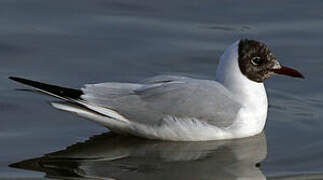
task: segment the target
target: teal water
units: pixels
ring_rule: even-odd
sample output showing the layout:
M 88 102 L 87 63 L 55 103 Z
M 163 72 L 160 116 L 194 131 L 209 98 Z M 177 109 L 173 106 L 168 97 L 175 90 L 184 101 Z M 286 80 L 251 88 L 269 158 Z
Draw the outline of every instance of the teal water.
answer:
M 323 172 L 323 124 L 322 117 L 323 97 L 321 79 L 322 75 L 323 5 L 321 1 L 243 1 L 186 1 L 182 0 L 168 1 L 109 0 L 47 1 L 36 0 L 26 1 L 15 1 L 5 0 L 0 2 L 0 115 L 0 179 L 40 179 L 48 177 L 71 178 L 105 178 L 109 177 L 124 179 L 135 177 L 143 179 L 160 178 L 177 179 L 181 177 L 188 179 L 209 179 L 220 178 L 235 179 L 239 177 L 278 179 L 312 178 L 320 179 Z M 110 135 L 106 129 L 68 113 L 55 110 L 47 104 L 52 98 L 14 90 L 24 87 L 6 79 L 10 76 L 19 76 L 69 87 L 78 88 L 87 83 L 95 83 L 107 81 L 133 82 L 154 75 L 166 73 L 178 73 L 210 79 L 214 78 L 219 57 L 228 45 L 240 38 L 249 38 L 265 42 L 282 64 L 299 69 L 307 79 L 301 80 L 276 76 L 266 82 L 270 107 L 264 136 L 259 136 L 248 139 L 220 142 L 188 143 L 179 143 L 153 142 Z M 73 146 L 73 151 L 64 152 L 60 158 L 61 151 L 76 143 L 85 141 L 81 148 Z M 89 144 L 86 140 L 91 137 L 95 140 Z M 13 168 L 8 165 L 22 161 Z

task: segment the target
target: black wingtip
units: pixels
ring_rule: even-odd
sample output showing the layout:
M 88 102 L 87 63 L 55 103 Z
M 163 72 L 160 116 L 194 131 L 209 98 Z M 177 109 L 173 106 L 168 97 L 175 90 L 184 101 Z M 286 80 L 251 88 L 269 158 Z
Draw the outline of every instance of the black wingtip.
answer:
M 8 78 L 14 81 L 27 85 L 31 86 L 38 89 L 42 90 L 51 94 L 57 95 L 58 97 L 76 99 L 81 99 L 81 95 L 83 95 L 83 92 L 79 90 L 75 89 L 67 88 L 54 85 L 47 84 L 35 81 L 22 78 L 18 77 L 10 76 Z
M 15 81 L 16 81 L 21 78 L 17 77 L 10 76 L 7 78 Z
M 9 77 L 8 78 L 14 81 L 19 82 L 25 84 L 26 81 L 31 81 L 23 78 L 11 76 Z

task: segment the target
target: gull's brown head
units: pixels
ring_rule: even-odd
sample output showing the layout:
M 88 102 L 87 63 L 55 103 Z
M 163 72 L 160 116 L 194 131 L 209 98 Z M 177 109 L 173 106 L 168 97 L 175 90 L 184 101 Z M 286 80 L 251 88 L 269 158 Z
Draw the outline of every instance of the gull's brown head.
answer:
M 263 43 L 258 41 L 245 39 L 241 39 L 238 46 L 238 58 L 240 71 L 249 79 L 253 81 L 261 83 L 262 82 L 270 77 L 274 74 L 280 74 L 300 78 L 305 78 L 302 74 L 296 70 L 285 66 L 280 65 L 278 61 L 273 55 L 267 46 Z

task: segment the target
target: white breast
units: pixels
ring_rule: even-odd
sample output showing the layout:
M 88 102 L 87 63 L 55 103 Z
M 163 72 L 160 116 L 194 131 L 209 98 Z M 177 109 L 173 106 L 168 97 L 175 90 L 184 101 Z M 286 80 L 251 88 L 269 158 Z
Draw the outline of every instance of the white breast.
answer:
M 223 84 L 233 95 L 237 101 L 241 103 L 242 107 L 234 124 L 227 129 L 235 137 L 242 137 L 251 136 L 260 133 L 263 129 L 266 121 L 268 105 L 266 91 L 263 83 L 260 83 L 249 80 L 248 78 L 241 73 L 238 62 L 238 47 L 239 41 L 237 41 L 227 49 L 221 57 L 217 72 L 216 80 Z

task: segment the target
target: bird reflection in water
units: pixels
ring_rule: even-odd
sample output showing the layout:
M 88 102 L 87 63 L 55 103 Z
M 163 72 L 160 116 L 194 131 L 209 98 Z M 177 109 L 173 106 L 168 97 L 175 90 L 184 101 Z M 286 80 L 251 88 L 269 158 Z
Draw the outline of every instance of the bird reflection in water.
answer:
M 178 142 L 147 140 L 134 137 L 124 136 L 111 133 L 94 136 L 83 143 L 78 143 L 68 147 L 64 150 L 44 155 L 39 158 L 25 160 L 9 165 L 12 167 L 43 172 L 46 173 L 46 177 L 60 179 L 164 179 L 238 179 L 242 178 L 249 179 L 266 179 L 257 164 L 266 158 L 267 150 L 266 138 L 263 133 L 249 138 L 221 141 L 189 142 Z

